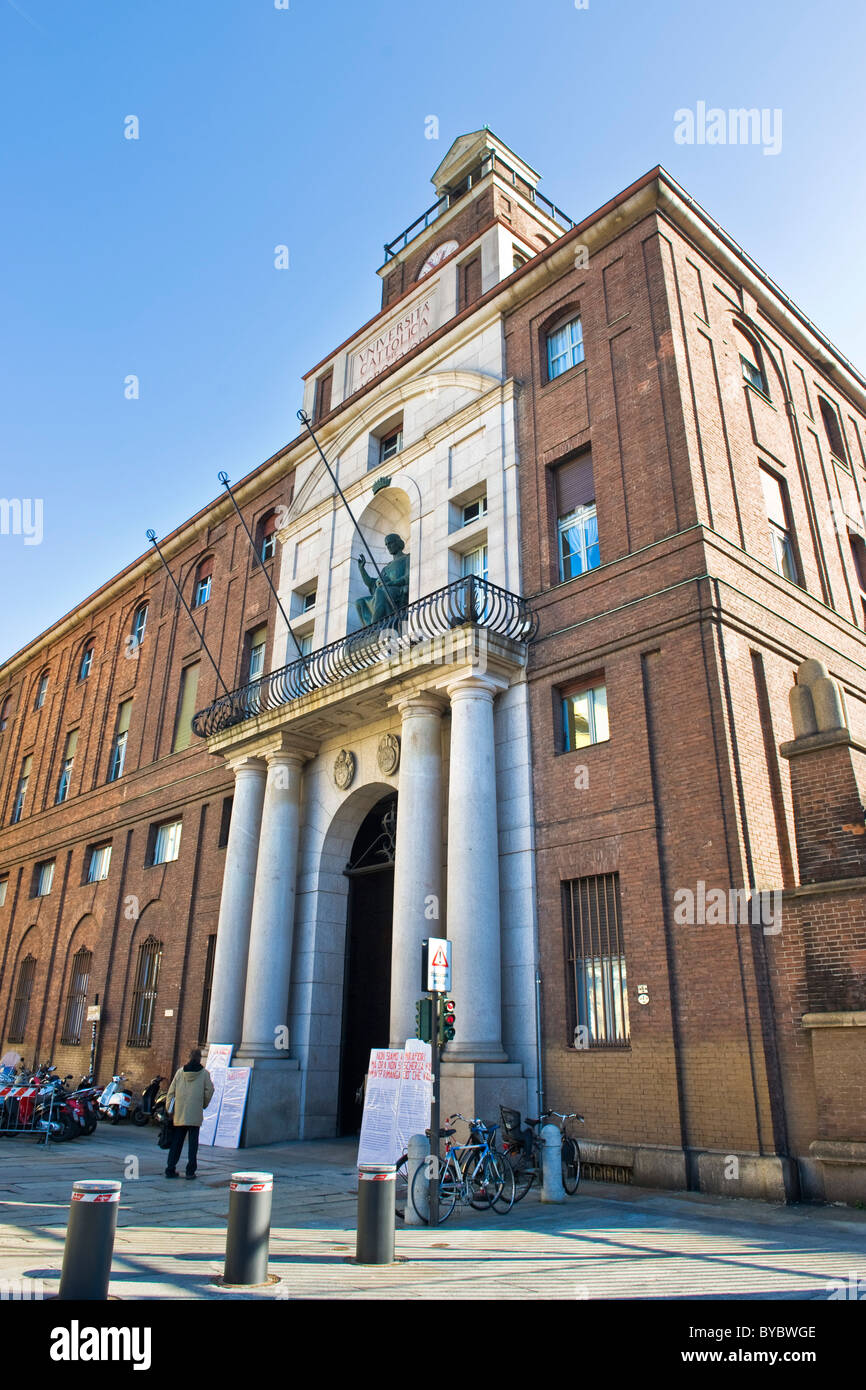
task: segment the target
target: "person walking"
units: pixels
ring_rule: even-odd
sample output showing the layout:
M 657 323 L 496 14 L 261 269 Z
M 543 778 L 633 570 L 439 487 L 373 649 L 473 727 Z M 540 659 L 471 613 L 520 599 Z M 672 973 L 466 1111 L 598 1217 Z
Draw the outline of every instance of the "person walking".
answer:
M 196 1048 L 190 1054 L 189 1060 L 174 1076 L 166 1098 L 167 1108 L 174 1099 L 172 1115 L 173 1127 L 165 1172 L 166 1178 L 177 1178 L 176 1166 L 182 1151 L 184 1140 L 188 1135 L 186 1179 L 194 1179 L 196 1174 L 199 1131 L 203 1118 L 203 1113 L 214 1093 L 214 1087 L 209 1072 L 202 1066 L 200 1049 Z

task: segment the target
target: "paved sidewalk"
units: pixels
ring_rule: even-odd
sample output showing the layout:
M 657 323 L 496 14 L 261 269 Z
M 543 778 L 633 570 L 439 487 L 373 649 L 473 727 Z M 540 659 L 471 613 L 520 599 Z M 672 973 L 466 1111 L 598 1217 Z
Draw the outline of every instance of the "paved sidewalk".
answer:
M 839 1207 L 784 1207 L 738 1199 L 726 1200 L 585 1182 L 563 1205 L 542 1205 L 534 1190 L 505 1217 L 460 1209 L 437 1230 L 398 1227 L 396 1249 L 401 1262 L 385 1268 L 355 1266 L 356 1141 L 307 1142 L 236 1151 L 202 1148 L 198 1180 L 166 1182 L 155 1128 L 101 1127 L 92 1138 L 44 1148 L 28 1138 L 0 1141 L 0 1280 L 42 1280 L 46 1297 L 57 1290 L 72 1181 L 82 1178 L 111 1177 L 123 1182 L 110 1292 L 126 1299 L 328 1298 L 493 1299 L 828 1299 L 828 1282 L 866 1276 L 866 1213 Z M 220 1290 L 211 1280 L 222 1270 L 230 1172 L 244 1167 L 272 1171 L 275 1176 L 270 1269 L 282 1282 L 271 1291 L 241 1295 Z

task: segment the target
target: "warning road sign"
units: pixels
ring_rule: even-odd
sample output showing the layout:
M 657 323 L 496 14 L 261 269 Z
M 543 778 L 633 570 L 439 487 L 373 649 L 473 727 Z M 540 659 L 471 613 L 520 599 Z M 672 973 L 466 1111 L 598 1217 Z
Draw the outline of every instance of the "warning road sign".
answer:
M 428 991 L 438 991 L 447 992 L 451 990 L 451 976 L 452 944 L 449 939 L 429 938 L 425 944 L 425 953 L 426 964 L 424 988 Z

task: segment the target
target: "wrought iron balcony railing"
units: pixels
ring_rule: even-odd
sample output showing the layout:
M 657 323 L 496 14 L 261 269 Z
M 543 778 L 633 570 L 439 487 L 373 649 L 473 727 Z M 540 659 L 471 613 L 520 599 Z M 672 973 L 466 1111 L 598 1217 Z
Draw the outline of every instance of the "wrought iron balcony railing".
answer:
M 457 202 L 467 192 L 489 174 L 494 171 L 524 194 L 528 200 L 539 205 L 544 213 L 564 231 L 571 230 L 576 224 L 572 219 L 524 179 L 492 149 L 486 154 L 477 167 L 454 188 L 444 193 L 411 224 L 384 248 L 385 264 L 402 250 L 446 210 Z
M 194 716 L 191 725 L 196 736 L 207 738 L 265 712 L 279 708 L 315 690 L 322 689 L 352 675 L 419 648 L 454 629 L 471 624 L 513 640 L 529 643 L 535 635 L 540 621 L 524 599 L 484 579 L 470 575 L 429 594 L 383 620 L 341 638 L 222 697 Z

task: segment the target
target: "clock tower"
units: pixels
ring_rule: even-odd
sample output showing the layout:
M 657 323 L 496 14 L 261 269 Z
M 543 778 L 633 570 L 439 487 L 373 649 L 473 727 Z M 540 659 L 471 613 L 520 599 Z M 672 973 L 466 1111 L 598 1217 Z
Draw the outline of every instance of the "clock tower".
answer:
M 390 306 L 440 269 L 456 279 L 453 306 L 457 314 L 573 227 L 573 222 L 536 190 L 540 175 L 487 128 L 457 137 L 432 177 L 437 200 L 385 247 L 385 260 L 378 272 L 383 282 L 382 308 Z

